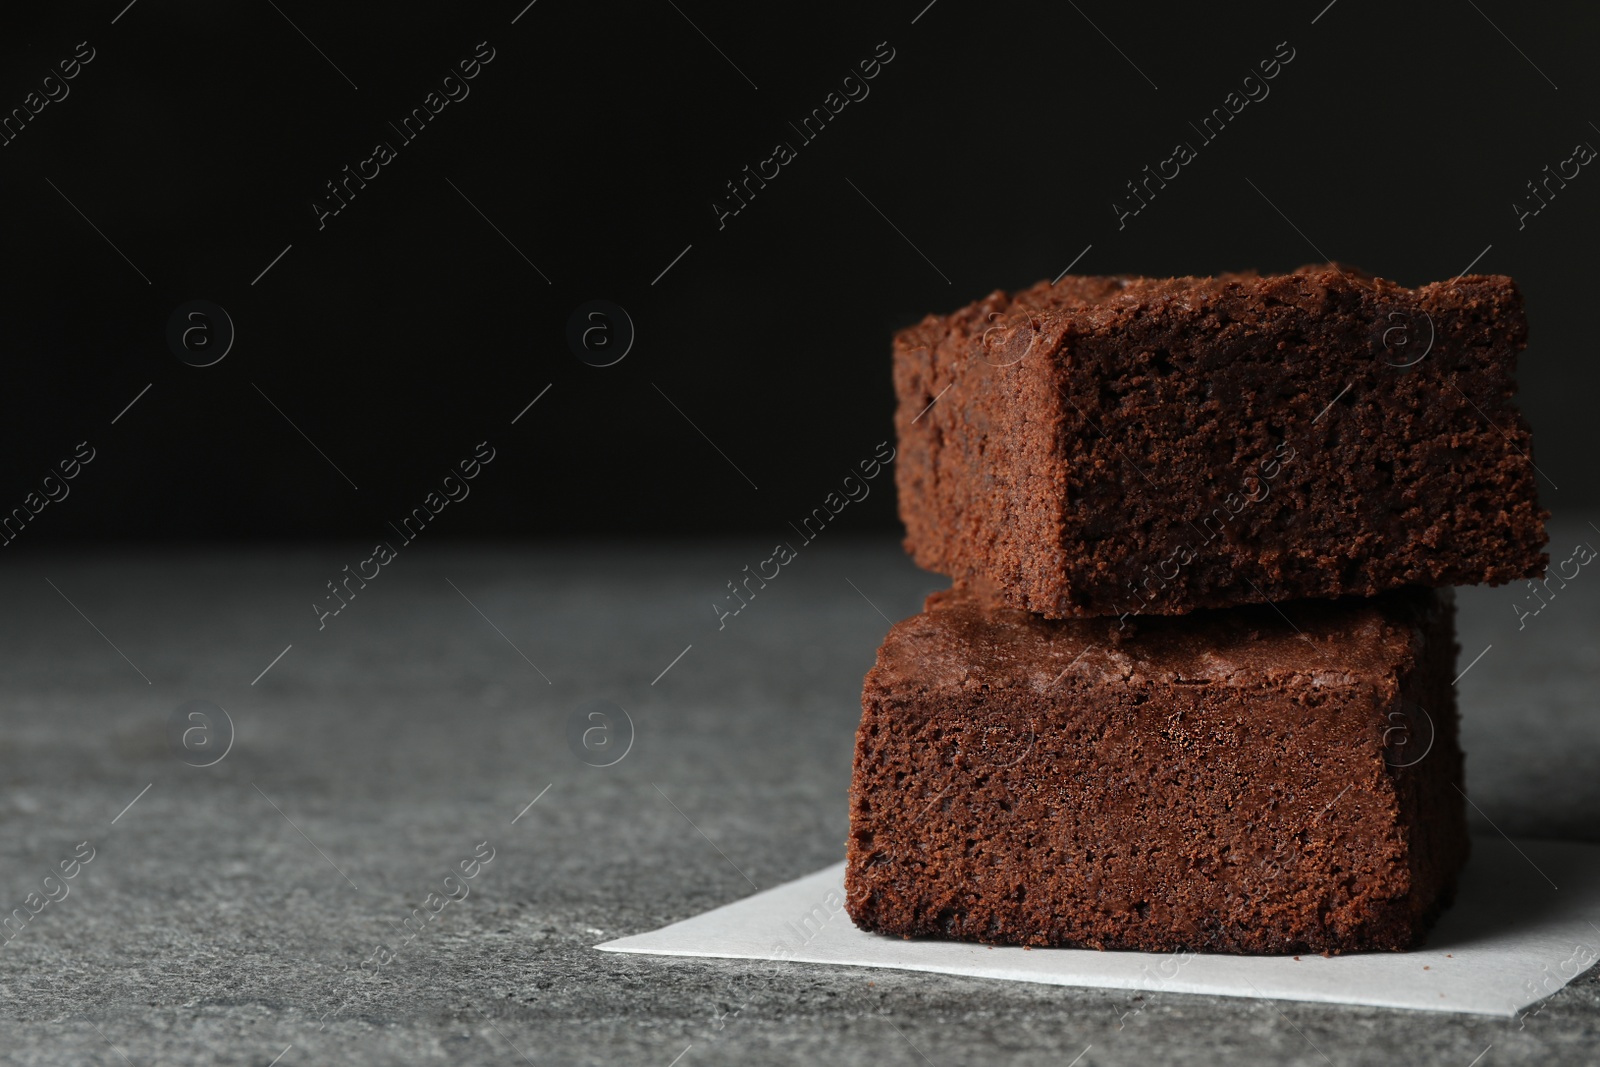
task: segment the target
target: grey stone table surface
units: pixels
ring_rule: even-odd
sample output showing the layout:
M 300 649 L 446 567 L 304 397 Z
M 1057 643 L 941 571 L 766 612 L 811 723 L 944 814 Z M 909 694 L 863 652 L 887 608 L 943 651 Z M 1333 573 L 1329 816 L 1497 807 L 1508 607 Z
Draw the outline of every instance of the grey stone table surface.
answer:
M 55 896 L 0 948 L 0 1061 L 9 1064 L 280 1064 L 907 1064 L 1476 1064 L 1594 1062 L 1600 1057 L 1600 982 L 1591 970 L 1524 1021 L 1168 994 L 1131 1002 L 1127 992 L 1011 984 L 930 974 L 597 953 L 596 942 L 661 926 L 816 870 L 843 857 L 849 764 L 861 679 L 890 620 L 910 615 L 941 580 L 913 569 L 891 540 L 861 542 L 821 535 L 738 613 L 717 619 L 726 584 L 771 553 L 767 544 L 409 547 L 327 618 L 328 582 L 361 564 L 365 545 L 313 551 L 30 555 L 4 560 L 0 656 L 0 910 Z M 1519 588 L 1461 593 L 1462 667 L 1461 696 L 1475 830 L 1600 841 L 1600 721 L 1594 699 L 1600 674 L 1600 578 L 1584 572 L 1518 628 Z M 573 710 L 598 699 L 614 701 L 633 722 L 632 747 L 611 767 L 586 765 L 567 743 Z M 214 701 L 232 722 L 232 748 L 206 768 L 229 727 L 200 721 L 185 763 L 170 742 L 175 711 L 192 700 Z M 1555 559 L 1600 534 L 1581 520 L 1554 525 Z M 44 881 L 65 860 L 75 878 Z

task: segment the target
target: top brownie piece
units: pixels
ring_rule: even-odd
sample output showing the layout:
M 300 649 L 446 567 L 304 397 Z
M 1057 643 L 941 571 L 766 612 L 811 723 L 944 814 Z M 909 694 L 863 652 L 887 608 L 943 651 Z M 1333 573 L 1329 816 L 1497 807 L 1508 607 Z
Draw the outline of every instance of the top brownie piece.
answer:
M 1515 361 L 1528 336 L 1521 294 L 1507 277 L 1474 275 L 1412 289 L 1331 263 L 1272 277 L 1245 273 L 1209 278 L 1068 277 L 1008 295 L 999 291 L 948 316 L 930 316 L 894 338 L 899 505 L 909 551 L 921 566 L 950 576 L 992 606 L 1018 607 L 1050 617 L 1160 615 L 1282 599 L 1374 594 L 1405 585 L 1497 584 L 1541 573 L 1547 560 L 1529 430 L 1513 405 Z

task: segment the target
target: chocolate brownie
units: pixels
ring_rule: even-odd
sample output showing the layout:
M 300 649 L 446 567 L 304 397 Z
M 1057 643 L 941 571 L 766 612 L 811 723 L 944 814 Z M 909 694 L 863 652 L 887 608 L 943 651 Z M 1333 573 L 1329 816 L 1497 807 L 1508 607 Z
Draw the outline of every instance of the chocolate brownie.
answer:
M 1450 897 L 1468 851 L 1453 681 L 1456 649 L 1449 596 L 1415 587 L 1370 599 L 1295 602 L 1135 620 L 1123 629 L 1115 618 L 1050 621 L 1026 612 L 984 609 L 960 590 L 935 593 L 923 613 L 893 626 L 866 681 L 854 766 L 846 881 L 848 913 L 863 930 L 1005 944 L 1261 954 L 1403 949 L 1415 945 Z
M 1009 295 L 1001 293 L 899 332 L 893 346 L 899 447 L 896 475 L 907 547 L 921 566 L 951 576 L 991 603 L 1058 617 L 1164 614 L 1304 597 L 1368 596 L 1404 585 L 1498 584 L 1543 573 L 1545 536 L 1528 429 L 1513 404 L 1515 359 L 1528 334 L 1521 295 L 1508 277 L 1474 275 L 1414 289 L 1329 264 L 1277 276 L 1234 274 L 1213 278 L 1068 277 Z

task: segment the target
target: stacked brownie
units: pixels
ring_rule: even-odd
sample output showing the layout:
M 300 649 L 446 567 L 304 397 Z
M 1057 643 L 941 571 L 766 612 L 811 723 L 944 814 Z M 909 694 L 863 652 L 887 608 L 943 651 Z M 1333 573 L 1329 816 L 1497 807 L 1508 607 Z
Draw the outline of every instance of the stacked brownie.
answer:
M 1068 277 L 927 319 L 895 337 L 899 502 L 912 557 L 956 583 L 890 632 L 866 681 L 855 759 L 847 874 L 848 912 L 863 930 L 1012 944 L 1253 953 L 1403 949 L 1416 944 L 1449 898 L 1468 851 L 1454 687 L 1456 649 L 1449 586 L 1536 577 L 1547 563 L 1529 431 L 1513 406 L 1515 358 L 1527 341 L 1522 298 L 1509 278 L 1473 275 L 1412 290 L 1335 264 L 1279 275 L 1165 279 Z

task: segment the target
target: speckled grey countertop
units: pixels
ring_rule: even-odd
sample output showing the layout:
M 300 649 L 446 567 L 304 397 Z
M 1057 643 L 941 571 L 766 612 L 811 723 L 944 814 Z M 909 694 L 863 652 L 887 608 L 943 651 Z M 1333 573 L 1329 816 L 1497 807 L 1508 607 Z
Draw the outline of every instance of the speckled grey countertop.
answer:
M 680 547 L 418 548 L 321 622 L 310 606 L 360 553 L 355 545 L 323 552 L 32 556 L 5 561 L 0 693 L 0 905 L 9 913 L 36 892 L 56 896 L 0 949 L 0 1062 L 24 1064 L 551 1064 L 1070 1064 L 1325 1064 L 1594 1062 L 1600 1042 L 1600 983 L 1592 970 L 1523 1021 L 1163 994 L 1128 1012 L 1127 993 L 997 983 L 927 974 L 601 954 L 591 946 L 707 909 L 820 868 L 842 857 L 849 762 L 860 680 L 889 621 L 913 613 L 938 580 L 915 570 L 892 543 L 817 540 L 721 629 L 711 603 L 767 546 L 734 542 Z M 1465 590 L 1461 596 L 1462 666 L 1488 648 L 1460 683 L 1476 830 L 1600 841 L 1600 715 L 1596 715 L 1600 581 L 1584 572 L 1518 630 L 1518 590 Z M 591 700 L 612 700 L 633 722 L 631 748 L 611 767 L 587 766 L 568 743 L 571 713 Z M 197 699 L 226 709 L 234 741 L 217 762 L 228 723 L 189 718 L 191 748 L 173 747 L 175 711 Z M 1555 524 L 1554 558 L 1599 535 L 1582 521 Z M 94 856 L 69 882 L 43 880 L 87 840 Z

